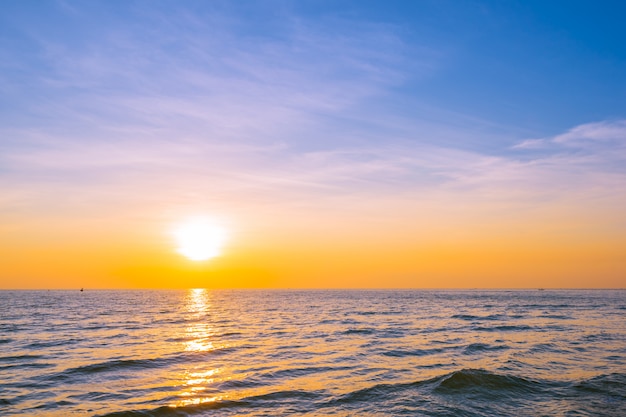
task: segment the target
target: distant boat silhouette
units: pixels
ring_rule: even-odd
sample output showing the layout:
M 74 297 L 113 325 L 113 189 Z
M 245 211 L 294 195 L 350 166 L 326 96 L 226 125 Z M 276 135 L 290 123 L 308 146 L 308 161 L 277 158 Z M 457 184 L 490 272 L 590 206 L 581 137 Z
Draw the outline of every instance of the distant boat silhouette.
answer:
M 82 289 L 81 287 L 80 292 L 83 292 L 83 288 Z

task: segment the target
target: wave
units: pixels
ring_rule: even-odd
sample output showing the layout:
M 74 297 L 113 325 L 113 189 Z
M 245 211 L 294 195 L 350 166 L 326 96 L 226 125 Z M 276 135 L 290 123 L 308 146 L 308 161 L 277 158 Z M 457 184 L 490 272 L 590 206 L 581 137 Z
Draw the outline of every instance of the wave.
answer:
M 439 378 L 432 382 L 436 383 L 435 391 L 442 393 L 457 393 L 461 392 L 484 393 L 488 392 L 491 396 L 495 392 L 503 392 L 531 394 L 541 391 L 542 383 L 532 380 L 512 375 L 502 375 L 479 369 L 467 369 L 465 370 L 457 371 Z
M 69 345 L 76 344 L 82 341 L 78 339 L 60 339 L 62 340 L 42 341 L 32 342 L 25 347 L 28 349 L 42 349 L 52 347 L 64 346 Z
M 438 416 L 461 415 L 477 416 L 482 415 L 514 415 L 524 406 L 529 415 L 538 414 L 563 414 L 563 410 L 577 410 L 584 415 L 597 415 L 618 416 L 620 407 L 626 400 L 626 374 L 614 373 L 576 382 L 538 380 L 505 373 L 497 373 L 482 369 L 463 369 L 429 379 L 403 383 L 382 383 L 336 396 L 324 390 L 283 390 L 235 399 L 220 400 L 178 407 L 169 406 L 146 410 L 133 410 L 113 412 L 99 417 L 123 417 L 146 416 L 163 417 L 196 415 L 227 408 L 238 414 L 268 415 L 254 411 L 271 410 L 273 415 L 314 413 L 326 409 L 335 414 L 337 410 L 350 411 L 355 415 L 366 414 L 371 410 L 382 408 L 393 415 L 407 415 L 424 414 Z M 546 409 L 548 401 L 559 398 L 561 411 Z M 594 401 L 586 401 L 591 396 Z
M 371 328 L 352 328 L 342 332 L 342 334 L 347 335 L 361 334 L 365 335 L 369 335 L 373 334 L 377 331 L 376 330 Z
M 401 315 L 403 311 L 386 310 L 388 311 L 379 311 L 373 310 L 375 311 L 357 311 L 352 314 L 364 316 L 377 316 L 396 315 Z
M 617 334 L 603 332 L 601 333 L 593 334 L 589 334 L 582 337 L 582 340 L 585 342 L 611 341 L 616 340 L 621 340 L 622 336 L 616 333 Z
M 475 331 L 496 332 L 512 332 L 519 331 L 519 332 L 532 330 L 532 327 L 527 325 L 500 325 L 496 326 L 489 327 L 483 326 L 476 326 L 471 329 Z
M 291 368 L 283 369 L 271 372 L 265 375 L 263 379 L 283 379 L 288 378 L 299 377 L 312 374 L 321 374 L 331 372 L 336 372 L 340 371 L 347 372 L 351 371 L 356 368 L 353 366 L 309 366 L 311 367 Z
M 0 357 L 0 363 L 4 363 L 9 362 L 9 363 L 27 360 L 34 360 L 43 359 L 46 357 L 42 355 L 25 354 L 23 355 L 16 355 Z
M 433 348 L 429 349 L 413 349 L 409 350 L 403 349 L 395 349 L 382 352 L 381 354 L 385 356 L 396 357 L 422 356 L 430 355 L 440 353 L 444 351 L 449 348 Z
M 223 409 L 224 408 L 245 408 L 250 407 L 250 404 L 245 401 L 235 401 L 226 400 L 220 401 L 210 402 L 198 405 L 192 405 L 181 407 L 163 406 L 153 409 L 141 410 L 119 411 L 101 415 L 97 417 L 180 417 L 203 413 L 207 411 Z
M 451 316 L 451 318 L 460 320 L 469 321 L 478 321 L 482 320 L 493 321 L 501 320 L 509 318 L 508 316 L 501 314 L 494 314 L 485 316 L 481 316 L 465 314 L 456 314 Z
M 469 345 L 464 349 L 463 353 L 468 354 L 477 354 L 490 351 L 497 351 L 509 349 L 509 347 L 505 345 L 492 345 L 480 343 L 474 343 Z
M 342 402 L 362 401 L 392 393 L 396 394 L 411 389 L 418 389 L 442 395 L 486 391 L 501 391 L 532 392 L 539 390 L 538 383 L 519 377 L 511 375 L 502 375 L 479 369 L 464 369 L 426 380 L 407 383 L 391 384 L 380 384 L 350 393 L 336 400 Z
M 575 390 L 604 394 L 608 394 L 626 401 L 626 374 L 616 373 L 605 375 L 603 375 L 579 382 L 574 385 Z
M 6 371 L 14 369 L 39 369 L 52 368 L 56 366 L 55 364 L 51 363 L 46 363 L 37 362 L 33 363 L 20 363 L 8 365 L 4 365 L 0 366 L 0 371 Z
M 173 364 L 201 362 L 212 356 L 221 355 L 239 349 L 245 349 L 246 346 L 238 347 L 223 347 L 204 352 L 186 352 L 182 354 L 177 354 L 147 359 L 117 359 L 86 365 L 66 369 L 60 372 L 52 374 L 42 375 L 35 378 L 40 381 L 55 381 L 72 380 L 82 377 L 87 377 L 94 374 L 107 373 L 112 373 L 130 370 L 141 370 L 167 367 Z

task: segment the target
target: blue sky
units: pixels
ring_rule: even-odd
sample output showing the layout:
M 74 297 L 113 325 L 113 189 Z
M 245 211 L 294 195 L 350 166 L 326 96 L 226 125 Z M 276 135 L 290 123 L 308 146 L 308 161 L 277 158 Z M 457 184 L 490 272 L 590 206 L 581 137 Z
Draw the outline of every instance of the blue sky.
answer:
M 626 168 L 626 29 L 621 20 L 626 11 L 622 2 L 395 1 L 133 2 L 5 1 L 0 19 L 0 185 L 4 190 L 0 203 L 7 217 L 34 214 L 76 216 L 126 205 L 165 206 L 203 206 L 232 211 L 294 205 L 292 210 L 362 206 L 381 195 L 401 205 L 416 199 L 428 201 L 432 209 L 479 200 L 492 201 L 497 210 L 520 209 L 546 201 L 579 202 L 611 211 L 624 202 Z
M 540 133 L 556 133 L 581 123 L 622 117 L 626 108 L 623 98 L 626 91 L 624 79 L 626 55 L 622 46 L 626 35 L 621 19 L 626 7 L 620 2 L 457 2 L 435 1 L 397 2 L 304 2 L 108 2 L 94 3 L 51 2 L 39 3 L 7 2 L 3 4 L 2 27 L 3 123 L 27 116 L 37 98 L 61 99 L 75 96 L 88 87 L 104 87 L 110 92 L 128 87 L 142 91 L 133 78 L 125 77 L 123 71 L 144 70 L 147 81 L 143 87 L 155 87 L 149 78 L 167 76 L 151 65 L 193 66 L 211 74 L 234 70 L 232 64 L 243 53 L 277 67 L 289 60 L 293 70 L 302 70 L 314 61 L 321 67 L 311 69 L 315 74 L 302 74 L 302 79 L 313 75 L 320 81 L 339 82 L 353 76 L 374 77 L 377 72 L 385 82 L 384 97 L 405 104 L 417 105 Z M 68 66 L 73 59 L 108 65 L 99 72 L 95 67 L 84 75 L 94 84 L 55 85 L 50 81 L 62 79 L 70 84 Z M 185 82 L 171 80 L 161 85 L 163 93 L 184 94 Z M 189 43 L 190 39 L 211 56 L 200 56 Z M 328 63 L 318 62 L 325 53 Z M 116 64 L 117 74 L 109 69 Z M 406 116 L 415 116 L 408 108 Z

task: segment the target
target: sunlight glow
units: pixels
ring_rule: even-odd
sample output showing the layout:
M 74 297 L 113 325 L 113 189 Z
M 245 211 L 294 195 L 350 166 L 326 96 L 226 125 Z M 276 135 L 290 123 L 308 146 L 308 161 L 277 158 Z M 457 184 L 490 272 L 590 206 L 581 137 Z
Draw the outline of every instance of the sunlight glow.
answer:
M 175 229 L 173 234 L 177 245 L 177 252 L 191 260 L 196 261 L 201 261 L 211 259 L 221 254 L 222 247 L 226 239 L 226 230 L 216 222 L 205 218 L 192 218 L 181 224 Z

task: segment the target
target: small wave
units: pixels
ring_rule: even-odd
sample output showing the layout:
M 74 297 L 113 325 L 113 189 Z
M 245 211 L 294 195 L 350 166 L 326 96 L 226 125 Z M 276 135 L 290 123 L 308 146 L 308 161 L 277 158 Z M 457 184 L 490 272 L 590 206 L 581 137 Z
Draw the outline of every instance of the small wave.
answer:
M 381 316 L 394 315 L 398 315 L 403 313 L 400 311 L 386 310 L 388 311 L 358 311 L 353 313 L 356 315 L 360 315 L 364 316 L 377 315 Z
M 335 367 L 327 366 L 310 366 L 312 367 L 292 368 L 284 369 L 272 372 L 266 375 L 264 379 L 270 378 L 275 379 L 290 378 L 299 377 L 311 374 L 322 374 L 330 372 L 345 371 L 350 371 L 355 368 L 352 366 L 339 366 Z
M 610 341 L 614 340 L 619 339 L 619 338 L 610 333 L 601 332 L 603 333 L 585 335 L 582 339 L 586 342 L 606 341 Z
M 154 409 L 119 411 L 105 414 L 101 414 L 95 417 L 156 417 L 183 417 L 192 414 L 198 414 L 204 411 L 217 410 L 222 408 L 235 407 L 246 405 L 246 403 L 239 401 L 216 401 L 199 405 L 195 405 L 182 407 L 162 406 Z
M 124 369 L 144 369 L 158 367 L 166 365 L 165 361 L 158 359 L 130 359 L 128 360 L 114 360 L 67 369 L 64 371 L 51 378 L 54 379 L 63 379 L 75 377 L 77 375 L 86 374 L 86 375 L 104 372 L 118 371 Z
M 61 339 L 63 340 L 43 341 L 34 342 L 26 346 L 26 348 L 31 349 L 38 349 L 45 348 L 62 346 L 74 344 L 80 341 L 76 339 Z
M 356 328 L 352 329 L 349 329 L 341 333 L 347 335 L 359 334 L 370 335 L 375 333 L 375 329 L 367 328 Z
M 409 350 L 399 349 L 395 349 L 382 352 L 381 354 L 385 356 L 396 357 L 424 356 L 440 353 L 448 348 L 432 348 L 430 349 L 413 349 Z
M 568 315 L 554 314 L 547 313 L 549 314 L 544 314 L 540 316 L 539 317 L 543 319 L 547 318 L 550 319 L 563 320 L 567 320 L 572 319 L 572 316 Z
M 8 332 L 18 332 L 22 330 L 23 329 L 21 326 L 11 323 L 0 323 L 0 330 Z
M 216 389 L 217 388 L 222 391 L 241 389 L 246 389 L 253 388 L 265 385 L 267 385 L 267 382 L 261 380 L 256 378 L 249 378 L 247 379 L 237 380 L 233 379 L 227 380 L 220 383 L 216 385 Z
M 392 392 L 401 392 L 409 388 L 417 386 L 424 382 L 414 382 L 416 383 L 379 384 L 366 388 L 347 393 L 328 402 L 327 405 L 332 407 L 336 405 L 349 404 L 371 401 L 372 398 L 379 398 L 387 395 Z
M 407 390 L 418 390 L 423 395 L 464 395 L 468 394 L 477 395 L 483 395 L 487 397 L 502 396 L 521 396 L 540 393 L 543 388 L 542 383 L 511 375 L 502 375 L 479 369 L 464 369 L 427 380 L 406 383 L 388 384 L 380 384 L 346 394 L 330 402 L 337 404 L 361 402 L 391 395 L 404 395 L 403 392 Z
M 566 352 L 563 349 L 552 343 L 541 343 L 533 345 L 529 350 L 529 353 L 545 353 L 549 352 L 554 353 L 562 353 Z
M 49 363 L 16 363 L 18 364 L 13 364 L 0 366 L 0 371 L 5 371 L 11 369 L 17 368 L 22 369 L 29 368 L 34 369 L 38 369 L 51 368 L 56 366 L 55 364 Z
M 288 345 L 278 346 L 274 348 L 278 351 L 293 351 L 293 350 L 306 348 L 309 345 L 301 345 L 291 344 L 293 345 Z M 326 335 L 322 336 L 320 337 L 326 337 L 324 336 Z
M 310 403 L 323 397 L 325 393 L 318 391 L 288 390 L 273 392 L 247 397 L 237 400 L 224 400 L 210 401 L 194 405 L 189 405 L 177 407 L 173 406 L 163 406 L 153 409 L 140 410 L 120 411 L 101 415 L 97 417 L 144 417 L 148 416 L 157 417 L 180 417 L 197 414 L 203 414 L 210 411 L 218 410 L 228 408 L 237 408 L 246 409 L 262 407 L 271 407 L 275 404 L 279 404 L 283 405 L 293 403 Z
M 466 369 L 457 371 L 439 378 L 434 391 L 442 394 L 469 393 L 481 393 L 491 395 L 498 392 L 507 392 L 519 394 L 531 394 L 541 391 L 541 383 L 512 375 L 502 375 L 479 369 Z
M 320 391 L 291 390 L 290 390 L 280 391 L 271 393 L 248 397 L 244 399 L 246 402 L 261 401 L 276 401 L 288 399 L 301 399 L 312 400 L 317 399 L 324 396 L 324 393 Z
M 224 347 L 205 352 L 193 352 L 182 354 L 178 354 L 170 356 L 147 359 L 119 359 L 81 366 L 67 369 L 61 372 L 53 374 L 39 376 L 35 379 L 41 380 L 56 381 L 72 380 L 80 377 L 103 373 L 117 372 L 127 370 L 136 370 L 149 369 L 166 367 L 174 363 L 184 363 L 195 362 L 205 360 L 208 356 L 219 355 L 234 349 L 230 347 Z
M 27 360 L 27 361 L 34 360 L 42 359 L 45 357 L 41 355 L 32 355 L 26 354 L 24 355 L 19 355 L 0 357 L 0 363 L 24 361 Z
M 464 349 L 463 354 L 476 354 L 485 352 L 490 351 L 497 351 L 509 349 L 509 347 L 505 345 L 491 345 L 480 343 L 474 343 L 469 345 Z
M 454 319 L 455 319 L 471 321 L 471 320 L 475 320 L 479 318 L 478 316 L 462 314 L 456 314 L 450 317 Z
M 472 328 L 472 330 L 479 331 L 491 332 L 524 331 L 532 330 L 533 328 L 527 325 L 501 325 L 497 326 L 488 327 L 484 326 L 477 326 Z
M 461 343 L 464 340 L 461 338 L 457 338 L 459 337 L 451 339 L 443 340 L 433 340 L 429 343 L 434 344 L 453 345 Z
M 482 320 L 493 321 L 505 319 L 508 317 L 501 314 L 494 314 L 485 316 L 481 316 L 462 314 L 457 314 L 450 317 L 452 318 L 467 321 L 480 321 Z
M 543 304 L 526 304 L 524 305 L 520 306 L 526 310 L 534 310 L 539 308 L 543 308 L 546 306 Z
M 611 374 L 602 375 L 586 380 L 582 381 L 574 385 L 575 390 L 597 393 L 606 394 L 621 398 L 622 400 L 626 400 L 626 374 L 618 373 L 613 373 Z
M 400 338 L 405 337 L 406 333 L 406 331 L 400 329 L 392 328 L 389 328 L 381 330 L 377 333 L 378 338 L 383 339 L 387 339 Z
M 0 339 L 0 344 L 7 344 L 12 342 L 14 340 L 7 338 L 2 338 L 4 339 Z
M 223 337 L 240 336 L 244 334 L 240 332 L 232 331 L 234 332 L 227 332 L 220 335 L 218 336 Z
M 366 316 L 373 315 L 381 314 L 380 312 L 374 311 L 358 311 L 353 313 L 357 315 L 362 315 Z
M 181 336 L 177 337 L 172 337 L 165 339 L 166 342 L 171 343 L 175 343 L 186 342 L 191 341 L 196 339 L 196 336 Z
M 118 401 L 121 399 L 127 399 L 133 397 L 129 394 L 117 392 L 97 392 L 89 392 L 78 394 L 70 395 L 69 398 L 75 399 L 81 402 L 92 401 L 102 402 L 111 401 Z
M 491 320 L 489 321 L 501 320 L 509 318 L 518 318 L 516 317 L 508 316 L 501 314 L 491 314 L 493 315 L 483 316 L 479 318 L 482 320 Z

